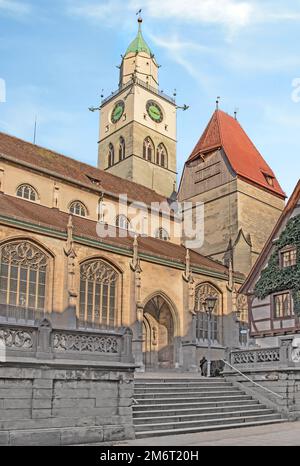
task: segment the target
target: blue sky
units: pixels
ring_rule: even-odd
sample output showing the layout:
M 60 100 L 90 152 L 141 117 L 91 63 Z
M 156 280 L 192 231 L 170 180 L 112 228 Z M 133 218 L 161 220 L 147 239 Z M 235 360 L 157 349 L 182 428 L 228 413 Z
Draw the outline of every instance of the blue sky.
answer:
M 0 103 L 0 130 L 32 141 L 35 115 L 38 119 L 37 143 L 91 164 L 97 164 L 98 114 L 89 112 L 88 107 L 99 103 L 102 88 L 105 95 L 117 89 L 120 57 L 136 34 L 137 26 L 135 12 L 142 7 L 144 20 L 143 28 L 144 36 L 162 66 L 160 70 L 160 88 L 170 95 L 176 87 L 178 105 L 189 104 L 189 111 L 178 113 L 178 170 L 180 174 L 184 163 L 192 150 L 215 108 L 216 97 L 221 95 L 221 108 L 232 114 L 237 107 L 239 121 L 275 172 L 285 191 L 290 195 L 300 175 L 300 0 L 242 0 L 129 0 L 125 2 L 120 0 L 0 0 L 0 78 L 6 82 L 6 103 Z

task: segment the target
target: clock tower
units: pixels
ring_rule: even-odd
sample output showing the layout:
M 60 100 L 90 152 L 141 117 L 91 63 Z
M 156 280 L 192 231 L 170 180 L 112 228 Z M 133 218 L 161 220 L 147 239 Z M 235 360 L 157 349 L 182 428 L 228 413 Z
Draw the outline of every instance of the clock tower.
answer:
M 176 186 L 176 101 L 159 90 L 158 77 L 158 71 L 159 67 L 153 54 L 143 38 L 141 27 L 142 19 L 138 18 L 138 34 L 122 57 L 118 90 L 103 100 L 100 109 L 99 168 L 121 177 L 143 185 L 165 196 L 171 196 Z

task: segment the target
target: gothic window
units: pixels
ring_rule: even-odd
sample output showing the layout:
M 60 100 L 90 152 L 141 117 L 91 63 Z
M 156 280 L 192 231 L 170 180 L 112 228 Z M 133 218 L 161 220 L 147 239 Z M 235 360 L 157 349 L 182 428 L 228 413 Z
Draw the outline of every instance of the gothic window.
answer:
M 196 337 L 198 341 L 203 341 L 208 339 L 208 328 L 209 320 L 207 312 L 205 310 L 205 302 L 206 298 L 211 297 L 216 297 L 217 299 L 214 310 L 211 317 L 211 341 L 217 342 L 219 339 L 219 328 L 218 321 L 220 313 L 221 303 L 221 295 L 219 291 L 211 285 L 205 282 L 196 288 L 195 301 L 196 323 Z
M 70 206 L 69 210 L 70 214 L 76 215 L 77 216 L 86 217 L 87 215 L 87 210 L 85 206 L 79 201 L 74 201 Z
M 156 157 L 156 163 L 161 166 L 165 168 L 167 167 L 167 152 L 165 147 L 164 144 L 161 143 L 157 148 Z
M 125 159 L 125 141 L 123 137 L 121 135 L 119 142 L 119 161 L 121 161 Z
M 143 157 L 145 160 L 152 161 L 153 159 L 154 149 L 154 145 L 150 137 L 148 137 L 144 140 L 143 147 Z
M 130 223 L 128 219 L 125 215 L 118 215 L 116 218 L 116 226 L 122 229 L 127 230 L 129 229 L 129 225 Z
M 163 228 L 159 228 L 156 233 L 155 236 L 156 238 L 161 240 L 168 241 L 169 239 L 169 235 L 167 231 Z
M 296 247 L 290 246 L 288 246 L 280 251 L 280 259 L 281 267 L 284 268 L 295 266 L 297 262 L 297 251 Z
M 114 147 L 112 143 L 109 144 L 108 157 L 108 167 L 112 167 L 114 164 Z
M 8 243 L 1 247 L 0 252 L 0 307 L 7 306 L 16 307 L 20 309 L 30 309 L 44 311 L 45 305 L 48 261 L 47 257 L 39 248 L 27 241 L 21 242 L 14 242 Z
M 90 323 L 97 326 L 102 325 L 111 327 L 116 325 L 117 295 L 117 291 L 118 273 L 108 264 L 102 260 L 88 261 L 80 266 L 80 295 L 79 318 L 81 323 Z
M 27 184 L 24 184 L 19 186 L 16 193 L 17 197 L 32 201 L 37 201 L 38 198 L 36 190 L 31 186 Z
M 292 309 L 291 296 L 289 292 L 284 292 L 286 293 L 282 293 L 274 295 L 273 300 L 273 312 L 274 318 L 278 318 L 291 317 L 293 314 Z

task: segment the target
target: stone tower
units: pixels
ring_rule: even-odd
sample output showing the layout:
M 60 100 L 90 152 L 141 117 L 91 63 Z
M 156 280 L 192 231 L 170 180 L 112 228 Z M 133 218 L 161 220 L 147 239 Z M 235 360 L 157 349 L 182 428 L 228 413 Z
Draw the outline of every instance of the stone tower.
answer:
M 232 259 L 234 270 L 247 274 L 255 262 L 259 254 L 264 246 L 284 207 L 285 201 L 285 196 L 272 170 L 258 151 L 237 120 L 221 110 L 216 110 L 209 123 L 185 165 L 179 191 L 179 201 L 204 202 L 204 244 L 197 252 L 228 264 Z
M 100 112 L 99 168 L 106 170 L 115 175 L 141 184 L 165 196 L 171 196 L 176 184 L 176 107 L 175 100 L 169 97 L 159 90 L 158 77 L 158 71 L 159 67 L 153 54 L 143 38 L 141 27 L 142 19 L 138 18 L 138 34 L 121 59 L 119 89 L 101 102 Z

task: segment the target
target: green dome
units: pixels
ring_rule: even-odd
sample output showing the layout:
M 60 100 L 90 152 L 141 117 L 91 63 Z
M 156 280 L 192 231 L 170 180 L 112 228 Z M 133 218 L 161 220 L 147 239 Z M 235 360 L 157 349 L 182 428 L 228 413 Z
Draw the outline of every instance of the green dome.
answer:
M 129 46 L 126 51 L 126 55 L 130 53 L 135 53 L 144 52 L 151 56 L 152 55 L 153 55 L 150 49 L 144 39 L 142 34 L 141 27 L 141 21 L 139 21 L 139 28 L 138 33 L 136 37 Z

